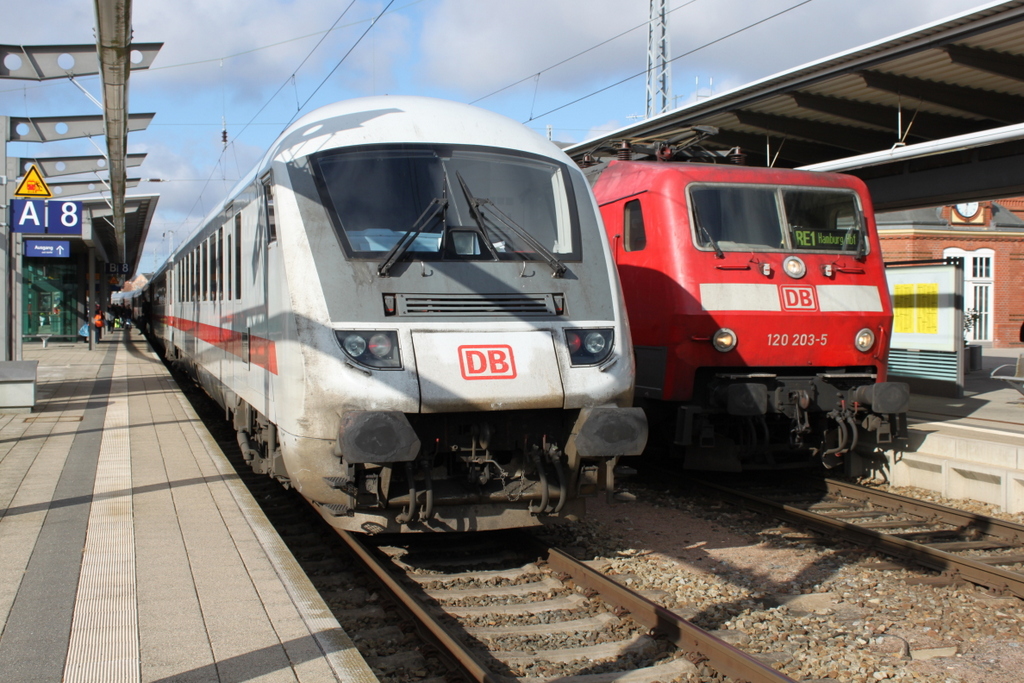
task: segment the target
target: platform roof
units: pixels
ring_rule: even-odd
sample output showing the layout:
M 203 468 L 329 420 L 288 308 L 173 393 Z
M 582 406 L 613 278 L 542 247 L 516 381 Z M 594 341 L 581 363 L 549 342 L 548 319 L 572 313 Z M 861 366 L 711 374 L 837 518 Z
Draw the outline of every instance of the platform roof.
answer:
M 86 214 L 90 217 L 92 226 L 92 244 L 106 261 L 115 263 L 128 262 L 131 274 L 137 273 L 142 251 L 159 197 L 154 195 L 125 196 L 121 203 L 124 228 L 123 233 L 115 230 L 113 206 L 104 199 L 92 199 L 84 200 Z
M 1024 0 L 1013 0 L 988 4 L 971 11 L 787 71 L 566 148 L 566 152 L 579 162 L 586 156 L 613 159 L 624 141 L 633 149 L 635 159 L 655 154 L 663 144 L 678 149 L 716 129 L 688 153 L 704 149 L 719 153 L 738 147 L 751 165 L 842 171 L 862 177 L 870 187 L 877 210 L 898 209 L 1024 194 Z

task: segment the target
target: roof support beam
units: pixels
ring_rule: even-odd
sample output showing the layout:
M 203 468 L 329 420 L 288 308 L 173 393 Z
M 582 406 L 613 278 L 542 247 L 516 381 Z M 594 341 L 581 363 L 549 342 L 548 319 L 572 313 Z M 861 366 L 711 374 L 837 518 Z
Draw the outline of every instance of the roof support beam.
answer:
M 45 178 L 49 178 L 84 173 L 98 173 L 107 171 L 107 162 L 105 156 L 70 156 L 66 157 L 50 157 L 22 158 L 19 162 L 22 168 L 27 168 L 27 164 L 36 164 Z M 126 156 L 126 167 L 136 167 L 141 165 L 146 155 L 145 153 L 133 153 Z
M 82 115 L 80 116 L 48 117 L 10 117 L 10 140 L 20 142 L 50 142 L 59 140 L 98 136 L 104 134 L 104 117 L 99 115 Z M 127 121 L 128 131 L 138 131 L 146 129 L 156 114 L 131 114 Z
M 844 118 L 864 124 L 870 125 L 896 132 L 897 126 L 901 119 L 904 130 L 913 122 L 907 142 L 925 141 L 970 133 L 1000 125 L 994 121 L 977 121 L 929 112 L 916 112 L 913 106 L 905 108 L 901 117 L 899 108 L 894 107 L 808 93 L 797 92 L 791 94 L 792 99 L 801 108 Z
M 97 75 L 101 71 L 96 45 L 61 45 L 27 46 L 0 45 L 0 78 L 41 81 L 63 78 Z M 137 54 L 137 60 L 129 65 L 132 70 L 149 68 L 163 43 L 141 43 L 131 45 L 133 54 Z
M 1024 82 L 1024 57 L 995 51 L 958 45 L 948 45 L 943 48 L 954 63 L 1000 76 Z
M 815 142 L 832 145 L 837 148 L 858 153 L 863 153 L 888 148 L 898 141 L 895 132 L 887 134 L 861 128 L 742 110 L 732 112 L 742 124 L 763 128 L 782 135 L 793 136 Z
M 980 89 L 870 71 L 863 71 L 859 73 L 868 87 L 919 99 L 943 106 L 959 110 L 969 114 L 981 115 L 1004 124 L 1019 123 L 1019 114 L 1024 108 L 1024 97 L 994 92 Z

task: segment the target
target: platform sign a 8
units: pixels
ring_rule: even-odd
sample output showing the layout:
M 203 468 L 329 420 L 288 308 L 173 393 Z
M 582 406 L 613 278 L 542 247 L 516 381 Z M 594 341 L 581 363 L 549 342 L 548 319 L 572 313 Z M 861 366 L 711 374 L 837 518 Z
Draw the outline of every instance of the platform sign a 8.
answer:
M 12 199 L 10 223 L 14 232 L 40 234 L 81 235 L 83 220 L 83 203 L 78 201 L 28 199 Z
M 79 201 L 48 200 L 47 205 L 47 233 L 52 234 L 69 234 L 82 235 L 82 225 L 83 203 Z

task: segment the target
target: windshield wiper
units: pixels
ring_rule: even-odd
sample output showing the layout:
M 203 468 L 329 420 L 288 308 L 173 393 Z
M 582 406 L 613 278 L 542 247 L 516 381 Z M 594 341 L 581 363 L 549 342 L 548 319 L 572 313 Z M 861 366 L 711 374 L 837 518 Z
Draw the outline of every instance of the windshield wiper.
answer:
M 723 252 L 704 224 L 700 217 L 698 205 L 695 201 L 693 204 L 694 216 L 698 229 L 706 238 L 714 250 L 717 258 L 721 259 L 725 258 Z
M 542 256 L 553 270 L 553 277 L 558 278 L 562 277 L 567 270 L 566 266 L 548 249 L 536 238 L 506 215 L 489 199 L 480 199 L 473 196 L 461 174 L 456 172 L 457 177 L 466 198 L 469 203 L 475 219 L 482 230 L 486 232 L 485 220 L 481 208 L 487 205 L 493 213 L 496 219 L 502 223 L 519 237 L 529 247 Z
M 386 255 L 377 270 L 378 277 L 388 277 L 390 269 L 409 248 L 430 222 L 447 207 L 449 201 L 445 198 L 434 198 L 417 219 L 408 231 L 404 233 Z
M 844 233 L 842 251 L 846 252 L 847 242 L 848 236 L 852 233 L 856 233 L 856 249 L 855 258 L 862 259 L 866 254 L 866 234 L 857 223 L 847 228 Z

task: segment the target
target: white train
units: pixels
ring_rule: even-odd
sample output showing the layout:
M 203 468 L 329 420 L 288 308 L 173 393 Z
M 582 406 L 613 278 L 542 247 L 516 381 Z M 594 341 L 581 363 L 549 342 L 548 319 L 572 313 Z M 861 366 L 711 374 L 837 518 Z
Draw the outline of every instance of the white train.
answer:
M 579 169 L 553 144 L 507 118 L 466 105 L 418 97 L 377 97 L 342 102 L 319 109 L 286 129 L 256 168 L 155 275 L 138 303 L 166 357 L 182 361 L 233 421 L 243 452 L 254 468 L 293 486 L 337 528 L 366 532 L 483 530 L 534 525 L 583 511 L 583 497 L 610 487 L 616 457 L 641 453 L 647 438 L 646 419 L 632 404 L 634 362 L 618 281 L 591 190 Z

